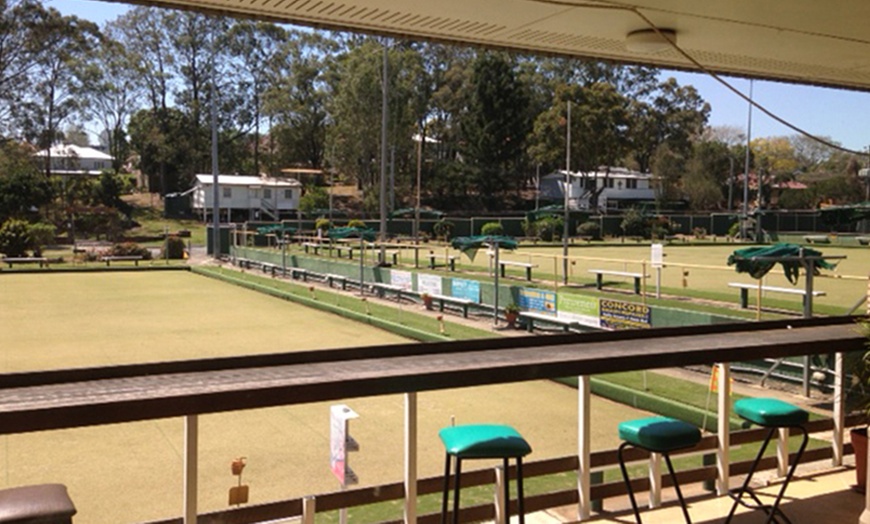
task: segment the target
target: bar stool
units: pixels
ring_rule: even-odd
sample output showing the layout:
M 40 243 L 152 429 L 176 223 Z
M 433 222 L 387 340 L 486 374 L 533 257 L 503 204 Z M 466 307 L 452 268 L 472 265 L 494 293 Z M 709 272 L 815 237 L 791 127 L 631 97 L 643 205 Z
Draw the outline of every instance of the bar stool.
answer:
M 78 512 L 68 494 L 66 486 L 59 484 L 42 484 L 10 488 L 0 490 L 0 523 L 7 524 L 72 524 L 72 517 Z
M 619 438 L 624 441 L 618 448 L 618 458 L 623 478 L 625 482 L 637 523 L 642 524 L 640 515 L 623 457 L 623 449 L 628 445 L 664 455 L 686 522 L 692 524 L 690 519 L 669 454 L 674 451 L 694 447 L 701 440 L 701 432 L 697 427 L 682 421 L 666 417 L 650 417 L 620 423 L 618 427 Z
M 451 460 L 451 456 L 456 458 L 453 510 L 453 523 L 459 523 L 461 464 L 464 459 L 503 459 L 506 475 L 508 470 L 509 458 L 515 458 L 517 467 L 517 489 L 519 522 L 524 524 L 522 457 L 531 452 L 531 446 L 512 426 L 481 424 L 453 426 L 441 429 L 439 435 L 445 447 L 446 453 L 444 481 L 442 500 L 442 512 L 441 523 L 446 524 Z M 506 515 L 509 520 L 509 483 L 506 478 L 504 487 L 505 495 Z
M 808 434 L 806 428 L 802 426 L 808 421 L 809 413 L 789 403 L 773 398 L 745 398 L 735 402 L 734 410 L 741 418 L 763 427 L 769 428 L 768 433 L 757 455 L 741 488 L 735 492 L 730 493 L 734 502 L 725 523 L 730 523 L 739 503 L 749 508 L 763 510 L 768 516 L 767 523 L 774 522 L 778 513 L 786 522 L 790 522 L 787 516 L 778 508 L 787 487 L 794 473 L 808 442 Z M 798 429 L 803 435 L 803 439 L 794 461 L 789 470 L 773 505 L 767 505 L 763 503 L 749 486 L 752 477 L 776 429 L 791 428 Z M 742 500 L 743 494 L 748 494 L 755 502 L 754 506 Z

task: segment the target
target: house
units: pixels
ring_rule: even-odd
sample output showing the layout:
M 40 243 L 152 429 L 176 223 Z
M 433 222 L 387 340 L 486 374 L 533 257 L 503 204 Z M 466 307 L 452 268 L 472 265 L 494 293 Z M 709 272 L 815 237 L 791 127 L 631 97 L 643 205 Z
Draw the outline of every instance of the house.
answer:
M 599 167 L 597 171 L 587 173 L 573 172 L 569 173 L 570 184 L 568 191 L 569 207 L 576 209 L 590 209 L 595 193 L 598 193 L 598 210 L 627 208 L 645 202 L 653 202 L 656 197 L 652 174 L 639 172 L 620 167 Z M 564 201 L 565 171 L 561 170 L 541 177 L 540 185 L 541 199 L 560 201 Z
M 275 178 L 264 176 L 221 175 L 218 176 L 219 192 L 219 208 L 232 219 L 251 220 L 278 220 L 282 218 L 294 216 L 298 209 L 302 191 L 301 182 L 291 178 Z M 206 221 L 213 207 L 213 174 L 197 174 L 194 187 L 190 190 L 192 194 L 192 206 L 195 212 L 202 215 Z
M 50 174 L 73 176 L 99 176 L 103 170 L 112 169 L 113 157 L 107 154 L 90 147 L 85 147 L 68 144 L 53 145 L 50 149 L 39 151 L 33 155 L 41 162 L 42 168 L 46 157 L 50 155 Z

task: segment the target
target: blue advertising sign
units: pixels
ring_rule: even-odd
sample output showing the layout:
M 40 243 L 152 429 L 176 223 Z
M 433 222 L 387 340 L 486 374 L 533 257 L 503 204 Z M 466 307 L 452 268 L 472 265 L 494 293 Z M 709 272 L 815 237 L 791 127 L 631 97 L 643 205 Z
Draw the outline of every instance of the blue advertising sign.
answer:
M 556 293 L 552 291 L 534 288 L 522 288 L 519 290 L 518 303 L 519 307 L 524 310 L 540 313 L 544 313 L 554 315 L 556 314 Z
M 451 284 L 451 295 L 455 297 L 470 300 L 476 303 L 480 302 L 480 297 L 481 293 L 480 288 L 480 282 L 471 280 L 453 278 Z

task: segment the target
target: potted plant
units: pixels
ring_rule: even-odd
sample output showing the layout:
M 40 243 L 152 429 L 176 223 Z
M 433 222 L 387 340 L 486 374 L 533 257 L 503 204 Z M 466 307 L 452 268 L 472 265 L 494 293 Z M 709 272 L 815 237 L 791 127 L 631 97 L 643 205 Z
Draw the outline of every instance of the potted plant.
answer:
M 504 308 L 506 321 L 510 327 L 515 327 L 518 316 L 519 318 L 520 309 L 518 305 L 514 303 L 510 303 Z
M 433 300 L 432 296 L 425 292 L 421 294 L 421 298 L 425 307 L 427 310 L 431 310 L 433 306 Z
M 863 352 L 856 352 L 846 356 L 847 360 L 846 368 L 852 372 L 852 383 L 848 396 L 851 411 L 859 411 L 870 421 L 870 350 Z M 866 473 L 868 438 L 868 425 L 854 428 L 849 432 L 855 455 L 856 473 L 857 474 L 855 489 L 863 493 L 866 489 L 867 471 Z M 870 323 L 865 322 L 858 325 L 864 335 L 870 337 Z

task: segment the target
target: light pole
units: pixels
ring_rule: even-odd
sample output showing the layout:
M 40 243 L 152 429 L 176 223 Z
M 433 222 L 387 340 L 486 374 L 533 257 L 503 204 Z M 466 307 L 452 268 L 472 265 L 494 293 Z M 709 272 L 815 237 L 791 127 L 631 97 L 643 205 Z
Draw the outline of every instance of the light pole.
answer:
M 382 264 L 385 260 L 385 244 L 387 235 L 386 226 L 386 196 L 387 176 L 386 167 L 387 145 L 388 105 L 388 48 L 385 40 L 383 48 L 383 68 L 382 91 L 382 111 L 381 134 L 381 153 L 380 176 L 380 239 L 381 247 L 379 253 L 379 260 Z
M 419 244 L 420 211 L 421 201 L 421 181 L 422 159 L 422 145 L 424 138 L 422 124 L 418 130 L 416 153 L 417 154 L 416 165 L 416 198 L 415 211 L 414 234 L 415 244 Z
M 570 178 L 571 137 L 571 101 L 567 101 L 567 125 L 566 148 L 566 166 L 564 196 L 563 237 L 563 285 L 567 285 L 568 281 L 568 245 L 569 223 L 569 193 L 571 181 Z
M 733 211 L 733 197 L 734 175 L 734 158 L 729 155 L 728 158 L 730 164 L 728 194 L 728 210 L 729 212 Z
M 748 216 L 748 201 L 749 189 L 748 191 L 750 165 L 751 145 L 752 108 L 753 86 L 753 80 L 750 79 L 748 117 L 746 150 L 745 156 L 744 169 L 743 203 L 742 210 L 741 229 L 741 239 L 745 242 L 747 233 L 746 229 Z

